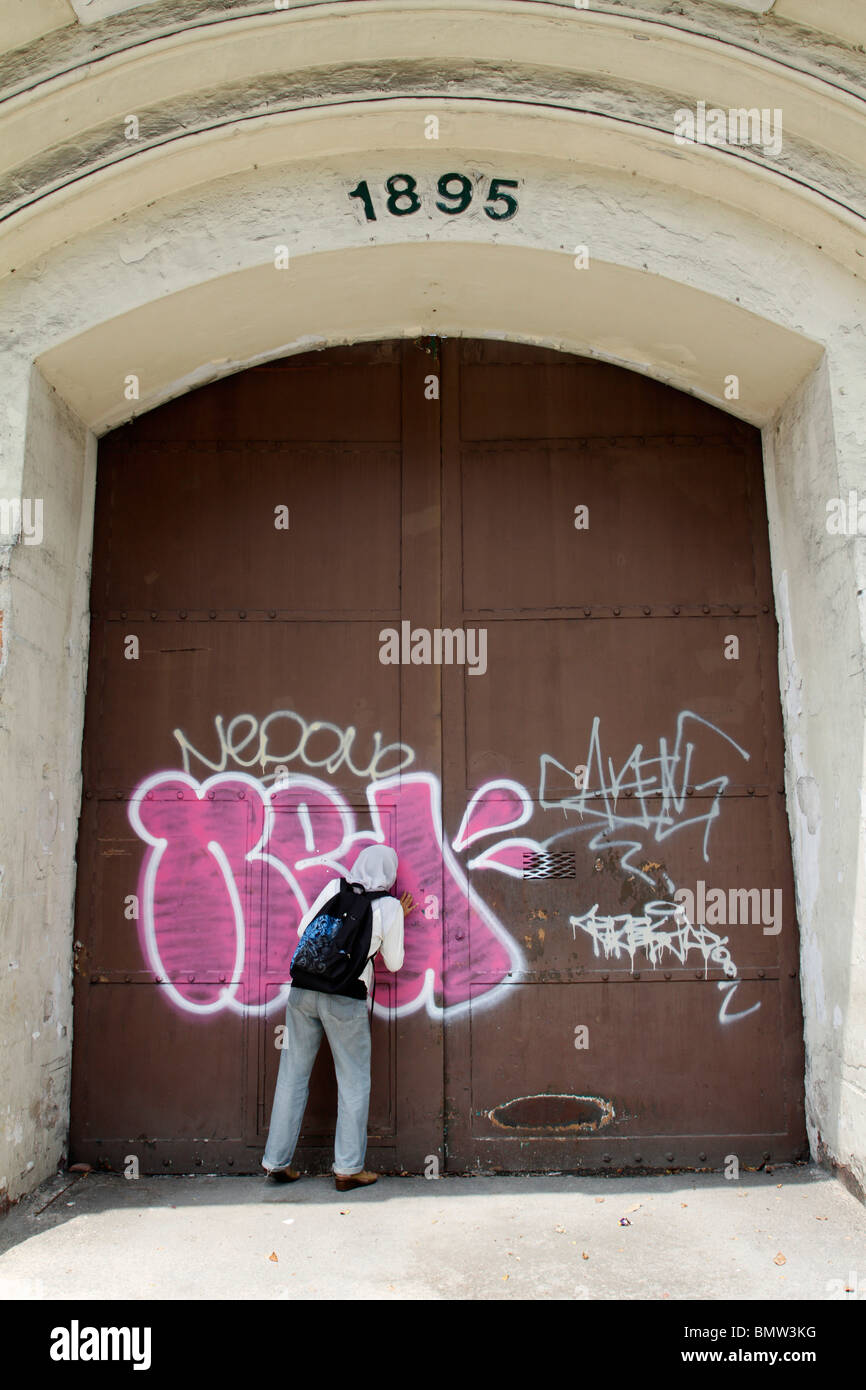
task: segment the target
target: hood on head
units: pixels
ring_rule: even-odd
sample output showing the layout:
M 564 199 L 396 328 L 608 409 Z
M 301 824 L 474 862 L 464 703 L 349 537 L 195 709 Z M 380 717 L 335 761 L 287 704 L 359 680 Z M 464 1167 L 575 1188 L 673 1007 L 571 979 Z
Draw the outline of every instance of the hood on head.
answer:
M 398 865 L 398 856 L 393 848 L 383 845 L 370 845 L 361 850 L 348 877 L 349 882 L 359 884 L 369 891 L 390 889 L 396 880 Z

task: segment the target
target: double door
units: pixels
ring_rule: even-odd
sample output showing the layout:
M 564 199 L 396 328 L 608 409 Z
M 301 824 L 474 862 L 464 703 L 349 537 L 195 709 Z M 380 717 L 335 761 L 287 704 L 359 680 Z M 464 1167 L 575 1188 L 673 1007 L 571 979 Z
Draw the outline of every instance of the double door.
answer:
M 393 843 L 401 860 L 398 887 L 414 894 L 402 971 L 377 970 L 369 1163 L 385 1171 L 555 1170 L 719 1165 L 733 1152 L 743 1164 L 797 1156 L 804 1148 L 796 924 L 782 781 L 782 742 L 760 446 L 756 433 L 694 399 L 607 365 L 520 345 L 427 339 L 350 347 L 286 358 L 201 389 L 115 432 L 100 445 L 77 909 L 72 1141 L 74 1157 L 119 1168 L 135 1156 L 141 1172 L 257 1170 L 279 1062 L 289 965 L 301 912 L 371 838 Z M 312 1169 L 329 1166 L 337 1091 L 326 1047 L 314 1070 L 299 1157 Z

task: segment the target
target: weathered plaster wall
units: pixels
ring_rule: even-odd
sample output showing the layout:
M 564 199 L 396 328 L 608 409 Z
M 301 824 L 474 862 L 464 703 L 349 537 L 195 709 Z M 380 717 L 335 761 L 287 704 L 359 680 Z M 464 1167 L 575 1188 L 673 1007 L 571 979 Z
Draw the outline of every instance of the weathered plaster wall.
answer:
M 412 218 L 383 217 L 370 225 L 346 195 L 363 173 L 378 191 L 394 168 L 412 169 L 424 190 L 434 187 L 444 159 L 416 146 L 387 153 L 371 152 L 314 166 L 309 162 L 249 172 L 129 215 L 54 255 L 51 272 L 17 272 L 13 297 L 19 329 L 18 350 L 34 360 L 92 428 L 101 431 L 210 376 L 222 375 L 252 361 L 307 345 L 412 331 L 529 337 L 633 366 L 730 408 L 724 394 L 727 373 L 741 377 L 737 413 L 760 425 L 812 367 L 820 353 L 794 293 L 772 314 L 781 255 L 793 260 L 785 280 L 823 273 L 828 287 L 815 328 L 828 334 L 856 313 L 844 274 L 830 275 L 820 256 L 788 250 L 784 239 L 731 212 L 722 221 L 711 203 L 615 174 L 588 173 L 531 152 L 496 158 L 453 144 L 446 155 L 451 164 L 484 176 L 520 174 L 521 215 L 496 227 L 477 205 L 457 219 L 443 219 L 430 196 Z M 124 376 L 134 371 L 140 378 L 141 401 L 134 407 L 123 397 Z M 576 270 L 573 253 L 578 242 L 592 248 L 589 269 Z M 281 244 L 291 248 L 289 269 L 274 269 L 274 250 Z M 424 119 L 420 111 L 411 116 L 416 142 Z M 62 315 L 67 334 L 57 344 L 56 326 Z
M 3 581 L 7 665 L 0 678 L 4 770 L 15 744 L 14 792 L 0 814 L 0 939 L 26 972 L 1 1004 L 18 1059 L 0 1078 L 1 1170 L 16 1193 L 35 1183 L 58 1154 L 58 1129 L 41 1125 L 42 1071 L 68 1047 L 73 846 L 86 636 L 86 567 L 93 473 L 83 428 L 101 431 L 194 385 L 275 355 L 346 340 L 426 333 L 514 337 L 604 357 L 700 395 L 765 428 L 771 539 L 780 626 L 789 802 L 802 930 L 811 1141 L 862 1176 L 866 1138 L 863 1077 L 864 964 L 864 542 L 826 534 L 826 500 L 866 486 L 866 293 L 863 282 L 866 175 L 858 148 L 866 89 L 863 56 L 724 6 L 613 3 L 578 31 L 565 5 L 498 3 L 364 6 L 360 30 L 349 6 L 306 5 L 292 42 L 262 5 L 181 3 L 170 8 L 185 35 L 172 34 L 167 5 L 145 5 L 86 29 L 67 25 L 1 75 L 20 86 L 0 115 L 17 132 L 5 173 L 14 213 L 0 231 L 4 322 L 16 325 L 0 387 L 0 494 L 65 498 L 43 548 L 16 546 Z M 521 215 L 494 225 L 477 206 L 450 220 L 426 204 L 416 215 L 368 223 L 346 194 L 363 177 L 378 194 L 388 173 L 410 169 L 427 190 L 445 170 L 520 178 Z M 783 96 L 792 138 L 778 168 L 750 153 L 673 146 L 671 116 L 687 95 L 754 105 L 758 90 Z M 47 850 L 35 841 L 43 765 L 56 780 L 59 830 Z M 123 144 L 115 121 L 134 92 L 144 101 L 141 148 Z M 48 991 L 55 994 L 56 1052 L 34 1017 Z M 286 244 L 292 256 L 288 271 L 274 269 L 274 247 Z M 82 424 L 69 417 L 32 366 L 34 361 Z M 699 25 L 711 9 L 719 19 L 717 45 Z M 140 376 L 141 400 L 124 398 L 126 374 Z M 425 140 L 424 117 L 440 116 L 440 141 Z M 739 399 L 723 397 L 726 374 L 740 377 Z M 590 269 L 573 266 L 576 244 L 590 249 Z M 466 73 L 467 52 L 496 56 Z M 238 18 L 221 34 L 220 11 Z
M 20 496 L 42 501 L 42 543 L 29 544 L 24 537 L 0 547 L 0 609 L 3 615 L 3 660 L 0 669 L 0 763 L 3 779 L 3 828 L 0 853 L 0 1208 L 53 1173 L 63 1152 L 68 1123 L 71 1048 L 72 918 L 75 848 L 80 791 L 80 747 L 88 636 L 87 607 L 96 442 L 34 369 L 28 395 L 17 402 L 27 413 L 27 442 Z
M 826 501 L 864 487 L 863 452 L 866 428 L 861 395 L 848 377 L 851 363 L 823 362 L 763 433 L 777 611 L 780 628 L 780 676 L 786 732 L 786 790 L 795 864 L 807 1064 L 806 1113 L 812 1153 L 838 1162 L 862 1193 L 866 1188 L 866 1088 L 866 888 L 863 847 L 864 761 L 864 687 L 862 609 L 856 598 L 863 593 L 863 538 L 828 533 Z M 856 412 L 838 411 L 837 402 L 849 399 L 853 388 L 858 405 Z
M 74 23 L 76 17 L 69 0 L 2 0 L 0 7 L 0 48 L 14 49 L 30 43 L 35 39 L 60 27 Z

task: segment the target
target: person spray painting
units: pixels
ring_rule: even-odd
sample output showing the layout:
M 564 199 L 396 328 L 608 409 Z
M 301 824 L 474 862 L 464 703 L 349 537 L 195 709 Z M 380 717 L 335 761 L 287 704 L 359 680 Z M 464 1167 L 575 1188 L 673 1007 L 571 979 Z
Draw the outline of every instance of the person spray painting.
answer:
M 286 1035 L 281 1056 L 267 1142 L 262 1161 L 269 1182 L 293 1182 L 301 1175 L 289 1166 L 298 1140 L 309 1091 L 309 1079 L 324 1033 L 332 1051 L 338 1086 L 338 1109 L 333 1170 L 338 1191 L 374 1184 L 378 1175 L 364 1169 L 370 1089 L 370 1025 L 367 994 L 374 985 L 374 958 L 379 950 L 387 970 L 399 971 L 404 960 L 404 920 L 414 903 L 408 892 L 398 900 L 389 893 L 397 878 L 398 854 L 390 846 L 370 845 L 359 852 L 349 877 L 331 879 L 304 916 L 298 929 L 300 941 L 291 964 L 292 983 L 286 1009 Z

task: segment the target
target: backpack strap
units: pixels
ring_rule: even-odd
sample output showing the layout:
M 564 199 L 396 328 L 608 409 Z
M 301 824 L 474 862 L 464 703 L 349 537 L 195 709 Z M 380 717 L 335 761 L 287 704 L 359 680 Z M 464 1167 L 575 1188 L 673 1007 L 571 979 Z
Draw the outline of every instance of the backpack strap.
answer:
M 371 1008 L 370 1012 L 371 1016 L 371 1024 L 375 1002 L 376 980 L 375 963 L 373 964 L 372 981 Z M 368 959 L 374 963 L 377 952 Z
M 375 958 L 378 953 L 378 948 L 368 959 L 367 963 L 373 962 L 372 981 L 371 1006 L 370 1012 L 372 1025 L 372 1017 L 375 1001 L 376 981 Z M 373 909 L 373 901 L 384 896 L 390 896 L 388 890 L 365 890 L 367 896 L 370 900 L 371 910 L 371 914 Z

